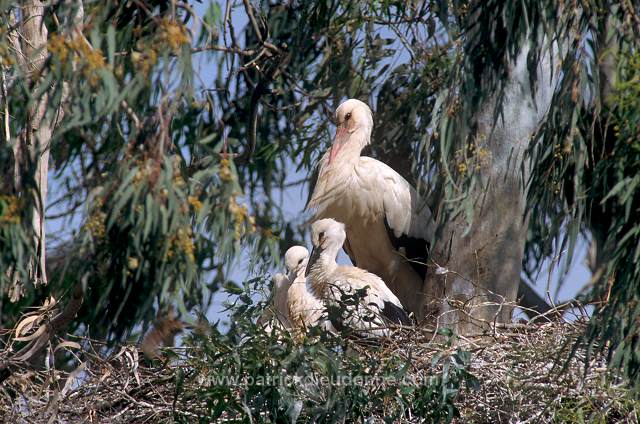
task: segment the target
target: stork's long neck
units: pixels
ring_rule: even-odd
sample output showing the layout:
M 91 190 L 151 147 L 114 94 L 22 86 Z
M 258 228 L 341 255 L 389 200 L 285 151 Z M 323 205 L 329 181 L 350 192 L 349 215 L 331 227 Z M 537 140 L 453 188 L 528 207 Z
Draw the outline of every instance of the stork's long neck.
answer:
M 338 266 L 336 259 L 337 252 L 333 253 L 328 250 L 322 252 L 316 262 L 312 264 L 309 275 L 310 289 L 315 296 L 322 298 L 325 294 L 329 283 L 333 281 L 332 276 Z
M 355 166 L 358 162 L 362 151 L 366 145 L 370 144 L 371 130 L 367 128 L 360 128 L 350 134 L 349 139 L 340 150 L 338 162 L 342 165 L 348 163 Z
M 339 218 L 341 215 L 334 210 L 327 212 L 335 206 L 335 202 L 343 197 L 342 193 L 348 189 L 350 178 L 360 162 L 360 157 L 362 149 L 370 142 L 371 129 L 365 127 L 357 130 L 350 134 L 348 140 L 342 144 L 337 156 L 332 160 L 330 160 L 330 151 L 327 151 L 321 160 L 320 166 L 320 170 L 314 191 L 308 204 L 307 208 L 315 211 L 314 215 L 316 219 L 326 217 Z

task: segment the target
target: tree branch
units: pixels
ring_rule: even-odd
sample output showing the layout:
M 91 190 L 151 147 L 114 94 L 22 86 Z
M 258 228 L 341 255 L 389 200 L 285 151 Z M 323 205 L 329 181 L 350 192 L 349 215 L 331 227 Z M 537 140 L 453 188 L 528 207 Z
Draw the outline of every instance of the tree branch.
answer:
M 70 299 L 65 308 L 49 322 L 44 324 L 45 330 L 40 336 L 30 342 L 16 353 L 13 357 L 0 365 L 0 384 L 4 381 L 11 375 L 15 368 L 26 365 L 31 366 L 35 366 L 35 360 L 41 351 L 51 339 L 55 335 L 67 328 L 78 312 L 83 302 L 85 289 L 89 274 L 85 274 L 80 281 L 77 282 L 74 288 Z

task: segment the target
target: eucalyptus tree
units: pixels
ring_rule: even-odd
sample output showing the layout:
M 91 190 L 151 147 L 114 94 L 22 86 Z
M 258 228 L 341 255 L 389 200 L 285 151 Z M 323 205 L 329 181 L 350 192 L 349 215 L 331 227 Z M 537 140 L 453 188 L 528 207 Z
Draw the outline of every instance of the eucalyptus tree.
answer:
M 513 267 L 521 268 L 517 259 L 527 231 L 525 250 L 526 271 L 535 271 L 557 242 L 571 257 L 579 233 L 590 235 L 596 252 L 592 267 L 594 275 L 582 299 L 596 304 L 586 340 L 599 349 L 607 349 L 613 366 L 618 367 L 637 384 L 639 340 L 638 313 L 640 240 L 637 129 L 637 90 L 638 4 L 634 2 L 453 2 L 451 10 L 443 1 L 436 4 L 456 17 L 448 34 L 459 34 L 459 72 L 451 72 L 450 95 L 443 101 L 441 118 L 437 121 L 442 150 L 438 160 L 448 165 L 446 175 L 450 182 L 440 180 L 446 194 L 442 197 L 454 218 L 443 225 L 445 237 L 452 233 L 452 254 L 460 255 L 452 262 L 468 272 L 453 275 L 452 295 L 467 299 L 475 265 L 482 289 L 490 289 L 489 300 L 513 300 Z M 508 161 L 509 170 L 501 176 L 485 170 L 477 141 L 486 142 L 493 160 Z M 461 223 L 455 212 L 466 215 L 469 245 L 457 239 L 454 232 L 445 230 Z M 490 232 L 503 228 L 505 237 L 507 243 L 500 247 Z M 489 308 L 498 321 L 506 318 L 501 309 Z M 470 313 L 469 323 L 475 318 L 489 319 L 491 315 Z M 503 200 L 518 199 L 511 204 L 500 202 L 500 191 Z M 476 166 L 478 172 L 469 172 L 470 163 Z M 481 249 L 490 251 L 483 261 Z M 518 196 L 507 193 L 515 189 Z
M 295 169 L 310 172 L 329 138 L 332 112 L 342 99 L 355 96 L 372 104 L 376 123 L 371 154 L 389 163 L 424 192 L 441 225 L 428 264 L 433 271 L 425 283 L 425 307 L 434 317 L 465 332 L 484 331 L 488 321 L 509 321 L 522 271 L 533 274 L 558 241 L 571 252 L 579 233 L 589 234 L 598 248 L 593 277 L 586 299 L 599 302 L 592 319 L 588 341 L 607 340 L 613 363 L 634 377 L 638 371 L 639 195 L 637 128 L 638 16 L 635 2 L 475 1 L 413 1 L 209 2 L 199 14 L 189 2 L 156 0 L 91 2 L 70 1 L 2 3 L 2 158 L 11 165 L 4 170 L 0 198 L 0 254 L 3 326 L 12 324 L 27 306 L 41 305 L 49 294 L 60 300 L 69 328 L 116 340 L 126 336 L 140 323 L 147 324 L 159 310 L 175 303 L 183 314 L 208 304 L 211 294 L 228 282 L 228 262 L 242 247 L 268 262 L 302 235 L 305 221 L 285 221 L 278 199 L 281 190 L 294 184 L 288 176 Z M 45 219 L 76 216 L 82 223 L 70 237 L 45 243 Z M 53 197 L 47 186 L 57 186 Z

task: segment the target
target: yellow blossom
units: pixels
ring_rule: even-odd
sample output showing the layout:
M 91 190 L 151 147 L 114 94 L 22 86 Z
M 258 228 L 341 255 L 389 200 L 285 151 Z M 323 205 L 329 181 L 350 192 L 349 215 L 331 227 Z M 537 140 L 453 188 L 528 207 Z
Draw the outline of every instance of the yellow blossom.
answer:
M 143 52 L 133 51 L 131 54 L 131 60 L 134 67 L 136 71 L 146 76 L 148 75 L 153 67 L 157 62 L 157 52 L 152 48 L 146 48 Z
M 105 238 L 106 230 L 105 222 L 106 220 L 106 214 L 101 211 L 97 210 L 92 214 L 91 214 L 86 222 L 83 227 L 86 231 L 90 232 L 94 238 L 99 239 Z
M 20 199 L 15 196 L 0 196 L 0 202 L 3 202 L 5 205 L 1 212 L 0 217 L 0 224 L 6 223 L 15 224 L 20 223 Z
M 49 36 L 47 50 L 53 55 L 57 56 L 62 63 L 66 62 L 68 55 L 69 49 L 67 45 L 64 37 L 56 33 L 54 33 Z
M 70 40 L 64 40 L 65 46 L 75 52 L 74 59 L 75 60 L 81 61 L 82 69 L 81 68 L 82 73 L 91 85 L 95 86 L 99 81 L 99 75 L 97 71 L 106 67 L 105 59 L 101 49 L 92 47 L 84 37 L 76 37 Z
M 490 156 L 490 152 L 488 149 L 484 148 L 480 148 L 477 153 L 479 158 L 482 160 L 487 158 Z
M 179 173 L 177 173 L 174 175 L 173 182 L 176 187 L 181 187 L 185 185 L 186 184 L 181 174 Z
M 191 262 L 195 262 L 194 253 L 194 244 L 192 238 L 192 233 L 191 228 L 187 227 L 186 230 L 180 229 L 178 231 L 178 238 L 177 243 L 179 248 L 184 252 L 186 256 Z
M 184 253 L 184 254 L 191 263 L 195 262 L 195 246 L 193 240 L 193 233 L 190 227 L 180 227 L 176 232 L 169 237 L 167 252 L 164 259 L 171 259 L 174 255 L 174 248 Z
M 190 194 L 187 199 L 189 204 L 193 207 L 194 211 L 197 213 L 201 210 L 202 206 L 202 202 L 195 196 L 191 196 Z
M 250 232 L 254 233 L 255 231 L 256 233 L 257 228 L 255 220 L 255 216 L 251 215 L 248 218 L 248 222 L 250 226 Z
M 235 193 L 234 196 L 230 198 L 228 208 L 234 223 L 234 235 L 236 240 L 239 240 L 241 236 L 247 233 L 254 233 L 257 229 L 254 216 L 250 215 L 247 206 L 239 204 L 236 199 Z
M 100 49 L 93 49 L 87 48 L 84 52 L 84 57 L 86 62 L 86 66 L 88 70 L 93 71 L 105 67 L 105 60 Z
M 185 26 L 180 23 L 165 18 L 161 21 L 159 29 L 159 38 L 161 42 L 165 43 L 175 52 L 184 44 L 190 43 L 189 37 Z
M 138 268 L 139 264 L 139 260 L 135 257 L 128 257 L 128 267 L 130 270 L 134 270 Z
M 229 203 L 228 209 L 232 216 L 234 223 L 234 234 L 237 241 L 241 237 L 243 233 L 243 227 L 246 216 L 247 218 L 248 212 L 246 206 L 238 204 L 235 197 L 231 197 Z
M 219 173 L 220 179 L 224 182 L 228 182 L 232 180 L 232 174 L 230 168 L 230 161 L 227 157 L 223 157 L 220 161 L 220 168 Z

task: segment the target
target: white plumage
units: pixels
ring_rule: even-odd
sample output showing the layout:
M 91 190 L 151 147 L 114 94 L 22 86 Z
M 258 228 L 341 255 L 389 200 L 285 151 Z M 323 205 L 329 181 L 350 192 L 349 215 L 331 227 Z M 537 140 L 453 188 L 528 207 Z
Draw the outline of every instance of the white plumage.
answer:
M 356 307 L 347 307 L 343 312 L 341 318 L 331 322 L 336 327 L 347 326 L 361 333 L 381 336 L 388 334 L 387 322 L 404 324 L 409 325 L 410 321 L 400 301 L 378 276 L 356 267 L 338 265 L 335 260 L 338 252 L 346 239 L 345 225 L 332 219 L 323 219 L 312 223 L 312 235 L 313 249 L 306 272 L 308 279 L 307 283 L 312 294 L 320 299 L 328 305 L 344 307 L 348 300 L 345 296 L 356 295 L 357 290 L 364 290 L 364 295 Z
M 273 276 L 273 299 L 272 303 L 263 313 L 258 320 L 257 324 L 264 327 L 266 332 L 270 333 L 273 332 L 275 326 L 280 326 L 285 329 L 290 329 L 291 325 L 288 314 L 287 301 L 287 294 L 289 286 L 289 277 L 280 273 L 278 273 Z
M 372 158 L 360 156 L 362 149 L 370 143 L 373 120 L 370 108 L 360 100 L 350 99 L 341 104 L 336 111 L 338 125 L 333 145 L 320 161 L 318 178 L 307 208 L 313 211 L 313 220 L 333 218 L 345 224 L 347 236 L 345 250 L 355 265 L 380 276 L 407 307 L 420 320 L 423 316 L 422 306 L 424 302 L 423 289 L 429 243 L 432 239 L 435 227 L 430 209 L 419 199 L 416 190 L 401 176 L 387 165 Z
M 321 324 L 325 330 L 332 330 L 330 322 L 321 322 L 324 311 L 324 304 L 307 289 L 305 273 L 309 257 L 309 252 L 305 247 L 299 246 L 295 246 L 287 250 L 285 257 L 285 265 L 288 271 L 288 279 L 291 282 L 287 292 L 287 307 L 288 315 L 292 330 L 297 338 L 301 338 L 309 327 Z

